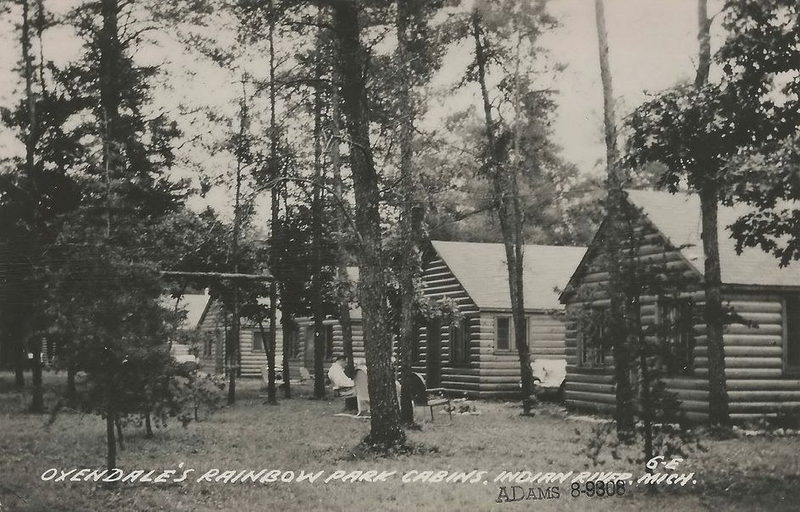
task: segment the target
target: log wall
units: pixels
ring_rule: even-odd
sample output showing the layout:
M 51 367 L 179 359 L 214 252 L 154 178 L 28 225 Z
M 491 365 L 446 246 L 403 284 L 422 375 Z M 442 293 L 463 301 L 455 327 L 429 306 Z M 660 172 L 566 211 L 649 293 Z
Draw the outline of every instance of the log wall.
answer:
M 443 320 L 440 334 L 441 386 L 453 393 L 482 398 L 515 396 L 519 394 L 520 376 L 520 363 L 513 339 L 513 330 L 509 333 L 511 350 L 497 350 L 495 336 L 495 315 L 510 316 L 510 310 L 492 311 L 480 310 L 455 277 L 441 258 L 435 257 L 425 263 L 423 275 L 424 295 L 433 301 L 450 300 L 466 319 L 470 338 L 468 363 L 464 365 L 452 365 L 450 358 L 451 344 L 449 323 Z M 548 313 L 531 311 L 528 315 L 528 339 L 531 350 L 531 358 L 558 359 L 565 357 L 564 337 L 565 333 L 564 317 L 562 312 Z M 427 326 L 421 326 L 419 333 L 419 358 L 414 367 L 415 371 L 427 376 L 429 352 Z
M 305 359 L 305 342 L 306 329 L 313 327 L 313 319 L 306 317 L 296 319 L 298 327 L 298 349 L 296 355 L 290 359 L 289 363 L 290 369 L 290 379 L 300 379 L 300 368 L 304 367 L 313 375 L 313 364 L 307 365 Z M 336 357 L 344 354 L 343 345 L 342 327 L 339 321 L 335 319 L 328 318 L 323 321 L 323 325 L 329 325 L 333 327 L 333 350 L 332 357 L 324 359 L 324 367 L 326 372 Z M 364 349 L 363 323 L 361 319 L 352 319 L 353 351 L 355 361 L 365 360 Z
M 211 302 L 199 326 L 199 331 L 205 335 L 210 336 L 209 340 L 212 344 L 210 355 L 205 355 L 201 349 L 200 363 L 202 368 L 207 372 L 224 373 L 225 357 L 225 324 L 221 308 L 217 302 Z M 243 319 L 240 331 L 240 359 L 241 367 L 240 376 L 245 377 L 261 378 L 261 368 L 268 363 L 263 349 L 253 351 L 253 333 L 260 329 L 256 326 L 247 325 Z M 276 333 L 276 366 L 280 372 L 282 357 L 282 330 L 279 324 Z M 268 337 L 269 329 L 268 322 L 264 325 Z
M 775 414 L 784 409 L 800 407 L 800 380 L 786 377 L 783 371 L 783 297 L 778 293 L 761 290 L 732 292 L 723 288 L 723 304 L 730 307 L 745 320 L 756 324 L 733 323 L 724 327 L 725 364 L 730 411 L 733 421 L 744 421 Z M 608 305 L 608 276 L 602 253 L 597 253 L 586 265 L 577 287 L 567 304 L 566 352 L 568 369 L 565 397 L 568 407 L 592 412 L 613 413 L 615 405 L 612 356 L 606 356 L 606 368 L 585 368 L 578 365 L 578 333 L 577 310 L 587 304 Z M 697 313 L 694 324 L 694 367 L 690 375 L 664 379 L 668 391 L 675 392 L 688 419 L 700 421 L 708 418 L 708 369 L 707 346 L 702 315 Z M 704 296 L 699 275 L 658 233 L 647 221 L 640 219 L 637 228 L 641 240 L 640 256 L 662 261 L 664 270 L 684 279 L 683 296 L 692 298 L 700 311 L 703 305 Z M 657 297 L 641 297 L 642 326 L 653 325 L 656 321 Z

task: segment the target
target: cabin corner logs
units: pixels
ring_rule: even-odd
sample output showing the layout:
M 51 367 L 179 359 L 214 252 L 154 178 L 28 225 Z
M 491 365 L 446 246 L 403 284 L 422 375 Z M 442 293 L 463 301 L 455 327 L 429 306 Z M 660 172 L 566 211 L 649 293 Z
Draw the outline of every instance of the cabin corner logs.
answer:
M 432 241 L 426 250 L 422 276 L 424 296 L 432 302 L 446 302 L 459 312 L 453 316 L 425 320 L 420 326 L 413 356 L 413 370 L 425 377 L 428 387 L 441 387 L 456 395 L 485 398 L 518 396 L 520 375 L 518 358 L 513 345 L 513 325 L 502 244 Z M 800 271 L 797 266 L 781 270 L 771 255 L 746 252 L 740 258 L 731 247 L 733 242 L 722 237 L 723 301 L 740 319 L 725 325 L 724 338 L 727 389 L 732 420 L 745 420 L 800 408 Z M 603 266 L 602 227 L 589 248 L 529 245 L 525 249 L 525 302 L 531 359 L 566 359 L 567 369 L 564 398 L 569 409 L 610 414 L 615 406 L 612 358 L 610 354 L 589 364 L 584 359 L 590 345 L 589 336 L 582 334 L 580 310 L 607 306 L 608 273 Z M 674 392 L 689 420 L 703 421 L 708 415 L 707 356 L 702 315 L 697 313 L 703 307 L 702 256 L 698 252 L 699 206 L 691 194 L 627 191 L 628 201 L 637 213 L 634 222 L 637 258 L 655 264 L 682 283 L 680 291 L 670 294 L 669 300 L 690 300 L 692 307 L 687 333 L 689 346 L 683 370 L 663 379 L 669 392 Z M 299 318 L 292 334 L 289 357 L 291 379 L 299 378 L 301 366 L 313 374 L 313 333 L 311 318 Z M 224 316 L 212 304 L 200 325 L 217 340 L 204 347 L 203 365 L 209 370 L 224 371 Z M 241 335 L 241 375 L 259 377 L 266 358 L 258 340 L 258 326 L 244 325 Z M 641 296 L 641 328 L 665 323 L 660 317 L 678 311 L 664 307 L 667 296 Z M 326 366 L 343 352 L 341 324 L 334 318 L 325 318 L 322 338 L 326 344 Z M 364 357 L 361 311 L 353 308 L 353 356 L 358 360 Z M 720 208 L 720 233 L 741 212 Z M 281 361 L 284 335 L 279 326 L 276 361 Z

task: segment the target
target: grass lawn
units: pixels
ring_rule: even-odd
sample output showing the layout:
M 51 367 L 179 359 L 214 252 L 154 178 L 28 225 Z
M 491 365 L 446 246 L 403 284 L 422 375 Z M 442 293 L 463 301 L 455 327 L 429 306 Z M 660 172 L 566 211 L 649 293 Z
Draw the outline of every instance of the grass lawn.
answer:
M 40 477 L 47 469 L 100 468 L 104 462 L 104 423 L 99 417 L 65 412 L 48 428 L 45 417 L 24 413 L 30 397 L 13 389 L 13 374 L 0 373 L 0 510 L 50 511 L 135 510 L 267 510 L 290 511 L 427 510 L 431 511 L 510 510 L 754 510 L 800 510 L 800 437 L 757 437 L 703 442 L 708 451 L 694 453 L 681 466 L 681 472 L 695 472 L 696 484 L 683 487 L 661 486 L 656 494 L 647 494 L 642 487 L 628 487 L 624 496 L 571 498 L 569 481 L 560 485 L 560 499 L 496 503 L 500 484 L 491 481 L 502 471 L 585 471 L 593 469 L 582 449 L 593 424 L 566 418 L 559 408 L 545 405 L 534 418 L 522 418 L 516 405 L 492 400 L 475 402 L 480 415 L 456 415 L 451 425 L 445 414 L 431 422 L 426 410 L 418 409 L 422 430 L 409 433 L 411 440 L 429 449 L 423 453 L 385 458 L 354 455 L 352 449 L 368 431 L 369 421 L 332 416 L 344 407 L 340 399 L 310 400 L 308 387 L 295 388 L 297 397 L 274 406 L 263 406 L 256 381 L 243 381 L 236 407 L 222 409 L 208 419 L 184 428 L 177 423 L 156 432 L 156 439 L 144 439 L 142 428 L 127 426 L 125 450 L 119 454 L 119 466 L 125 471 L 178 469 L 178 465 L 196 470 L 182 483 L 126 483 L 109 489 L 98 483 L 42 481 Z M 197 477 L 214 468 L 222 470 L 246 470 L 325 471 L 316 483 L 238 483 L 196 482 Z M 412 470 L 486 471 L 485 483 L 403 483 L 400 476 Z M 323 481 L 336 471 L 397 471 L 384 483 Z M 63 377 L 47 375 L 46 404 L 53 406 Z M 628 471 L 639 477 L 644 470 L 618 460 L 593 470 Z M 556 485 L 521 484 L 524 488 Z

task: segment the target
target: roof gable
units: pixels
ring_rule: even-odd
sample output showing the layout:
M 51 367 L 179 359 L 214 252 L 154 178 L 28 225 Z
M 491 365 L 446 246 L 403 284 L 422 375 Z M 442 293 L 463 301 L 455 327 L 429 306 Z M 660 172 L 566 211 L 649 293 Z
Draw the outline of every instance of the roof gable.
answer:
M 433 248 L 442 259 L 478 307 L 482 309 L 511 309 L 511 304 L 504 244 L 496 243 L 483 243 L 432 241 Z M 558 300 L 559 290 L 563 288 L 576 268 L 586 249 L 582 247 L 531 245 L 525 245 L 523 261 L 524 301 L 525 309 L 558 309 L 562 307 Z
M 680 250 L 682 256 L 700 275 L 704 275 L 704 256 L 701 234 L 701 214 L 699 197 L 695 194 L 652 191 L 628 190 L 627 194 L 629 202 L 640 210 L 671 244 Z M 791 265 L 781 268 L 778 259 L 758 248 L 744 248 L 741 254 L 736 253 L 735 242 L 728 227 L 743 215 L 751 211 L 747 205 L 739 204 L 732 206 L 720 205 L 718 215 L 719 243 L 721 274 L 723 284 L 750 286 L 782 286 L 795 287 L 800 286 L 800 265 Z
M 170 296 L 162 296 L 161 302 L 164 307 L 185 311 L 186 315 L 179 328 L 186 330 L 192 330 L 199 327 L 210 301 L 210 296 L 206 294 L 184 294 L 177 298 Z

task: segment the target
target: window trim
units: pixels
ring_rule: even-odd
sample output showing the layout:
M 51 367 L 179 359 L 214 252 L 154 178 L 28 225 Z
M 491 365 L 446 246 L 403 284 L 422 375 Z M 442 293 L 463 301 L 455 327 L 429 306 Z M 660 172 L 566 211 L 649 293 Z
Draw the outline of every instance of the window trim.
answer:
M 657 296 L 655 303 L 655 317 L 656 335 L 662 351 L 666 353 L 667 333 L 663 331 L 663 309 L 665 304 L 686 304 L 688 309 L 689 319 L 687 347 L 687 368 L 676 371 L 670 371 L 662 357 L 660 364 L 662 370 L 667 378 L 677 378 L 694 376 L 695 364 L 695 351 L 696 341 L 694 335 L 694 301 L 689 297 Z
M 262 333 L 258 330 L 253 330 L 251 337 L 251 353 L 264 353 L 264 345 L 265 341 L 263 338 Z M 261 338 L 261 345 L 259 349 L 256 349 L 256 337 Z M 265 335 L 267 332 L 265 330 Z
M 471 362 L 471 345 L 470 328 L 469 323 L 471 319 L 468 317 L 464 317 L 455 324 L 451 323 L 448 330 L 450 350 L 449 361 L 451 367 L 457 368 L 469 367 Z M 456 352 L 454 349 L 456 345 L 454 337 L 454 331 L 460 330 L 462 334 L 463 360 L 456 360 L 454 356 Z
M 325 355 L 324 360 L 333 359 L 335 350 L 334 337 L 334 324 L 323 324 L 323 335 L 325 338 Z
M 512 313 L 492 313 L 494 331 L 493 344 L 494 353 L 502 355 L 511 354 L 515 354 L 518 352 L 516 346 L 516 326 Z M 497 344 L 498 337 L 497 318 L 507 318 L 509 321 L 509 329 L 508 333 L 509 337 L 507 349 L 499 348 Z M 532 337 L 530 331 L 532 325 L 530 321 L 531 315 L 526 314 L 524 318 L 525 320 L 525 329 L 526 341 L 530 352 L 531 346 L 531 341 Z
M 296 323 L 292 322 L 282 334 L 286 348 L 288 353 L 283 355 L 288 359 L 294 359 L 298 357 L 300 347 L 299 345 L 301 340 L 300 333 L 300 327 Z
M 605 369 L 610 366 L 605 362 L 607 357 L 606 348 L 601 340 L 599 348 L 599 362 L 586 362 L 584 357 L 586 349 L 586 336 L 581 327 L 581 320 L 576 327 L 577 361 L 577 366 L 582 369 Z M 591 306 L 588 308 L 590 317 L 599 314 L 606 316 L 607 307 L 601 306 Z M 603 329 L 601 339 L 605 334 L 606 328 L 603 324 Z
M 514 351 L 512 340 L 514 339 L 513 318 L 510 314 L 496 314 L 493 316 L 494 328 L 494 351 L 497 353 L 510 353 Z M 508 321 L 507 340 L 507 348 L 503 348 L 499 347 L 499 319 L 505 319 Z
M 789 335 L 788 302 L 789 295 L 784 295 L 781 297 L 782 315 L 782 372 L 784 376 L 796 378 L 800 375 L 800 365 L 790 365 L 789 360 L 789 347 L 790 339 Z M 796 300 L 800 303 L 800 294 L 796 294 Z

